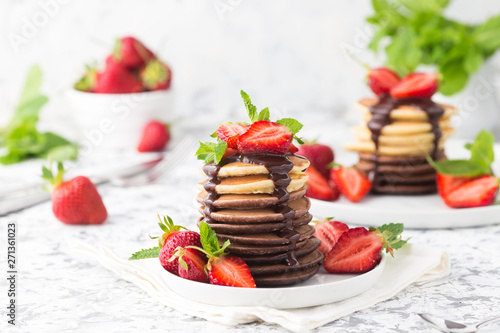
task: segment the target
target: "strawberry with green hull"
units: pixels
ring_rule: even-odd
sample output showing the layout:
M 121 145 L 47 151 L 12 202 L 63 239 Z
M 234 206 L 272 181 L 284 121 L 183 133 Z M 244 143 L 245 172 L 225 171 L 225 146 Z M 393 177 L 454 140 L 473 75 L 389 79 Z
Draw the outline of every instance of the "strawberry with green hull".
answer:
M 330 170 L 329 166 L 334 160 L 334 152 L 329 146 L 322 144 L 314 142 L 307 142 L 301 146 L 295 154 L 306 157 L 310 161 L 311 165 L 319 171 L 325 179 L 329 179 Z
M 336 185 L 339 190 L 346 198 L 352 202 L 357 202 L 361 200 L 371 189 L 372 183 L 365 174 L 358 170 L 353 167 L 346 167 L 334 165 L 330 175 L 332 182 Z
M 68 224 L 102 224 L 107 218 L 108 214 L 101 197 L 98 192 L 95 186 L 87 177 L 81 176 L 76 177 L 68 181 L 63 181 L 64 170 L 62 163 L 58 163 L 58 171 L 55 177 L 50 169 L 44 166 L 42 169 L 42 178 L 49 182 L 52 202 L 52 209 L 56 218 L 62 222 Z
M 102 71 L 97 73 L 97 74 L 93 91 L 96 93 L 111 94 L 136 93 L 143 90 L 141 81 L 132 73 L 123 66 L 108 66 Z
M 481 207 L 490 205 L 494 203 L 498 190 L 500 180 L 493 175 L 491 165 L 494 160 L 494 152 L 493 148 L 494 140 L 494 136 L 490 133 L 486 131 L 481 131 L 477 136 L 474 142 L 465 146 L 471 153 L 471 157 L 467 160 L 456 160 L 434 161 L 429 157 L 427 158 L 429 163 L 436 169 L 437 173 L 436 179 L 438 192 L 447 206 L 454 208 L 462 208 Z
M 318 249 L 321 252 L 326 256 L 337 242 L 340 237 L 343 233 L 350 228 L 344 223 L 337 221 L 332 221 L 332 218 L 328 218 L 323 221 L 315 221 L 315 231 L 314 236 L 322 241 Z
M 171 261 L 178 260 L 178 273 L 179 277 L 193 281 L 205 283 L 209 283 L 209 279 L 205 269 L 207 262 L 207 258 L 205 254 L 200 252 L 195 249 L 178 247 L 171 258 L 168 260 Z
M 320 172 L 310 165 L 305 172 L 308 177 L 307 184 L 306 196 L 311 198 L 328 201 L 332 201 L 337 200 L 339 196 L 339 192 L 335 186 L 329 183 L 329 181 L 322 176 Z
M 170 134 L 169 125 L 162 123 L 158 121 L 150 121 L 144 126 L 142 134 L 137 149 L 140 152 L 146 152 L 161 151 L 165 149 L 168 144 L 170 140 Z
M 142 82 L 145 90 L 149 91 L 164 90 L 170 88 L 172 75 L 170 68 L 164 63 L 158 59 L 152 59 L 141 69 L 139 75 Z
M 130 69 L 137 69 L 146 64 L 150 60 L 154 58 L 154 54 L 143 44 L 138 40 L 133 37 L 128 36 L 120 39 L 117 39 L 115 45 L 113 53 L 113 57 L 115 62 Z
M 336 244 L 332 248 L 325 258 L 323 265 L 326 270 L 331 273 L 363 273 L 369 271 L 379 264 L 382 257 L 382 249 L 393 256 L 393 251 L 400 248 L 408 242 L 400 237 L 404 228 L 403 224 L 395 224 L 391 223 L 380 227 L 367 229 L 363 227 L 352 228 L 342 233 Z

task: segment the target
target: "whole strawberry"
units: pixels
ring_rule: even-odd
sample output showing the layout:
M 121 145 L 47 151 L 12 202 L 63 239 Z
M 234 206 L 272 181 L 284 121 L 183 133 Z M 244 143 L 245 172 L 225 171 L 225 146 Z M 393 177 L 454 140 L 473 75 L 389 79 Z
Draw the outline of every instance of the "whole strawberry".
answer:
M 166 64 L 161 61 L 157 59 L 151 59 L 140 71 L 140 78 L 142 82 L 145 89 L 149 91 L 161 90 L 165 90 L 169 88 L 171 83 L 172 74 L 170 68 Z
M 154 58 L 154 54 L 145 46 L 139 41 L 133 37 L 128 36 L 117 40 L 114 47 L 113 56 L 115 62 L 131 69 L 137 69 L 146 64 L 150 60 Z
M 162 151 L 168 144 L 170 140 L 170 134 L 169 125 L 165 124 L 158 121 L 149 121 L 143 129 L 142 135 L 139 143 L 136 149 L 140 152 Z
M 306 143 L 300 146 L 296 154 L 306 157 L 311 163 L 313 167 L 317 169 L 323 176 L 324 178 L 328 179 L 330 174 L 330 170 L 328 165 L 334 161 L 334 153 L 332 149 L 328 146 L 320 143 L 310 142 L 311 143 Z
M 98 72 L 95 68 L 90 66 L 86 66 L 86 70 L 83 77 L 77 82 L 75 83 L 74 88 L 77 90 L 87 92 L 93 92 L 95 88 L 95 85 L 97 80 L 97 76 Z
M 163 217 L 163 222 L 160 216 L 158 216 L 160 221 L 159 226 L 164 231 L 163 235 L 159 237 L 159 247 L 160 245 L 159 259 L 162 266 L 168 271 L 177 275 L 179 274 L 179 263 L 178 258 L 171 259 L 173 256 L 175 251 L 178 247 L 195 246 L 201 246 L 200 238 L 200 234 L 194 231 L 182 230 L 183 227 L 175 225 L 170 217 Z
M 55 177 L 50 169 L 44 166 L 42 169 L 42 178 L 49 182 L 50 186 L 53 212 L 56 218 L 62 222 L 68 224 L 101 224 L 107 219 L 107 211 L 99 194 L 95 186 L 87 177 L 81 176 L 76 177 L 68 181 L 63 181 L 64 170 L 62 163 L 58 163 L 58 172 Z
M 97 74 L 96 80 L 94 88 L 94 92 L 99 93 L 110 94 L 133 93 L 141 92 L 143 90 L 141 81 L 131 72 L 125 67 L 115 65 L 117 66 L 108 66 L 102 71 Z

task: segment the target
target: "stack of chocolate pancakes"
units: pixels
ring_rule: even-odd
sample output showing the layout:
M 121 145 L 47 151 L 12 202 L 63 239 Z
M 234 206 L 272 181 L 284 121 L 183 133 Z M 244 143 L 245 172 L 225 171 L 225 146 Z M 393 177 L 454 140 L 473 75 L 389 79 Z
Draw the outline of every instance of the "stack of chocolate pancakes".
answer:
M 241 258 L 246 262 L 258 287 L 280 286 L 294 284 L 305 280 L 316 274 L 323 260 L 323 255 L 317 249 L 321 242 L 313 236 L 315 229 L 309 223 L 313 217 L 308 211 L 310 207 L 309 199 L 305 197 L 307 176 L 304 172 L 310 164 L 307 159 L 293 155 L 252 155 L 248 156 L 232 155 L 218 164 L 207 164 L 202 169 L 208 179 L 198 184 L 201 190 L 196 199 L 201 204 L 200 211 L 203 216 L 200 220 L 206 222 L 216 233 L 221 244 L 227 240 L 231 243 L 226 252 Z
M 357 141 L 343 146 L 348 150 L 358 152 L 360 159 L 356 167 L 367 174 L 373 183 L 372 193 L 403 194 L 419 194 L 432 193 L 436 191 L 435 170 L 427 161 L 426 156 L 430 156 L 435 160 L 440 160 L 446 158 L 443 148 L 445 140 L 453 134 L 454 130 L 450 125 L 450 119 L 452 115 L 457 114 L 457 110 L 452 106 L 435 103 L 429 99 L 394 99 L 389 95 L 385 95 L 378 98 L 369 98 L 363 99 L 357 104 L 364 116 L 362 124 L 353 128 Z

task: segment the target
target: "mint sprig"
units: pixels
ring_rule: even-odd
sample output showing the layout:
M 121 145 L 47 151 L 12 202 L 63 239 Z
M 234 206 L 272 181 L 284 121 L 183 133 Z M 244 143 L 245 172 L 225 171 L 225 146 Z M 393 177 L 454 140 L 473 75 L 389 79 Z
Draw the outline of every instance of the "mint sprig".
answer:
M 471 157 L 467 160 L 453 160 L 435 161 L 429 156 L 427 156 L 427 160 L 439 173 L 459 177 L 474 177 L 482 175 L 493 175 L 491 165 L 494 160 L 494 149 L 493 151 L 494 138 L 493 134 L 483 129 L 477 136 L 474 142 L 466 144 L 465 148 L 471 152 Z
M 138 260 L 152 258 L 157 258 L 159 257 L 160 247 L 155 247 L 147 249 L 143 249 L 132 254 L 130 258 L 127 260 Z
M 200 231 L 200 240 L 203 248 L 208 255 L 212 256 L 217 257 L 221 256 L 225 254 L 224 252 L 226 248 L 230 245 L 230 241 L 228 240 L 224 243 L 222 247 L 220 246 L 219 241 L 215 232 L 207 223 L 201 222 L 199 227 Z
M 370 231 L 377 233 L 380 237 L 384 245 L 383 245 L 382 249 L 389 253 L 393 256 L 393 250 L 397 250 L 404 246 L 408 242 L 409 238 L 404 240 L 401 235 L 404 230 L 404 224 L 400 223 L 390 223 L 377 227 L 379 228 L 370 227 L 369 230 Z
M 219 139 L 218 138 L 217 143 L 211 142 L 200 142 L 200 146 L 198 150 L 197 150 L 195 154 L 199 160 L 203 160 L 205 164 L 214 163 L 218 164 L 221 161 L 227 147 L 227 143 Z

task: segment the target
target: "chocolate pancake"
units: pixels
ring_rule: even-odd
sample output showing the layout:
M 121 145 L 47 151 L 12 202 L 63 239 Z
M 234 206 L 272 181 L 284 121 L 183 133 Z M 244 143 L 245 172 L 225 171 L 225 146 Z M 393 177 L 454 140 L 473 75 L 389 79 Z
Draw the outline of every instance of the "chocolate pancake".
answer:
M 225 194 L 220 196 L 213 204 L 215 208 L 220 209 L 226 208 L 229 209 L 242 209 L 263 208 L 272 206 L 278 204 L 278 198 L 269 194 Z M 306 191 L 306 187 L 304 187 L 296 191 L 290 193 L 289 201 L 294 201 L 304 196 Z M 196 200 L 200 203 L 202 203 L 207 194 L 206 190 L 197 194 Z
M 277 254 L 259 255 L 240 255 L 239 257 L 245 261 L 248 265 L 253 264 L 262 264 L 281 263 L 285 263 L 288 257 L 286 252 Z M 296 249 L 295 254 L 297 258 L 302 257 L 311 253 L 318 248 L 322 241 L 314 237 L 312 237 L 306 240 L 304 245 L 300 248 Z
M 282 254 L 287 255 L 288 248 L 288 244 L 280 245 L 272 245 L 268 246 L 245 244 L 239 244 L 235 242 L 231 242 L 231 243 L 227 249 L 229 253 L 239 256 L 243 255 L 252 256 L 262 256 L 269 255 Z M 296 251 L 301 249 L 307 244 L 307 239 L 297 242 L 295 249 Z M 225 241 L 220 241 L 221 246 Z
M 435 171 L 433 167 L 429 163 L 421 164 L 416 164 L 414 165 L 407 163 L 402 159 L 400 164 L 387 164 L 379 163 L 378 168 L 378 174 L 390 174 L 409 175 L 429 173 Z M 366 173 L 373 169 L 374 163 L 372 162 L 362 160 L 356 164 L 356 168 Z
M 254 277 L 255 282 L 258 287 L 271 287 L 284 286 L 298 283 L 307 280 L 318 272 L 320 265 L 318 264 L 307 269 L 290 272 L 281 273 L 270 275 L 258 276 Z
M 384 165 L 400 165 L 403 160 L 406 163 L 411 165 L 426 164 L 427 162 L 425 153 L 418 155 L 408 155 L 392 156 L 382 155 L 378 156 L 378 160 L 379 164 Z M 372 162 L 376 159 L 375 155 L 370 153 L 359 153 L 360 160 Z M 437 152 L 436 160 L 440 160 L 446 158 L 443 149 Z
M 213 220 L 230 224 L 235 224 L 242 223 L 246 224 L 255 223 L 280 222 L 284 220 L 283 214 L 275 212 L 273 208 L 261 208 L 257 209 L 224 209 L 217 211 L 213 211 L 210 216 Z M 306 196 L 293 201 L 289 201 L 288 206 L 295 211 L 294 218 L 299 218 L 305 215 L 308 211 L 310 207 L 310 201 Z M 203 214 L 203 205 L 200 209 L 200 213 Z
M 211 223 L 207 223 L 216 233 L 231 234 L 231 235 L 244 234 L 256 234 L 273 232 L 281 230 L 285 227 L 285 223 L 278 223 L 274 222 L 272 223 L 261 223 L 241 224 Z M 312 215 L 308 213 L 307 214 L 293 220 L 292 223 L 293 228 L 296 228 L 302 225 L 308 224 L 312 219 Z M 198 222 L 198 226 L 201 221 L 202 217 Z
M 383 183 L 396 185 L 401 184 L 415 185 L 419 185 L 423 183 L 430 183 L 435 182 L 436 176 L 436 172 L 427 173 L 412 175 L 387 174 L 378 174 L 377 180 L 380 184 L 384 184 Z
M 299 270 L 303 270 L 316 265 L 320 264 L 324 259 L 324 255 L 319 251 L 316 250 L 308 254 L 297 259 L 298 265 L 288 265 L 285 263 L 258 264 L 247 264 L 253 277 L 265 275 L 272 275 L 280 273 L 287 273 Z
M 418 185 L 407 185 L 403 184 L 397 185 L 390 185 L 388 184 L 384 185 L 374 184 L 372 187 L 372 193 L 388 194 L 405 195 L 415 195 L 435 193 L 437 189 L 435 182 L 433 183 L 426 183 Z
M 266 233 L 247 235 L 236 235 L 224 234 L 218 233 L 217 235 L 220 241 L 225 241 L 228 239 L 232 242 L 240 244 L 246 244 L 266 246 L 271 245 L 282 245 L 289 244 L 290 240 L 284 237 L 280 237 L 276 231 L 272 233 Z M 305 240 L 309 238 L 314 234 L 315 229 L 312 225 L 306 224 L 293 229 L 300 234 L 299 241 Z

